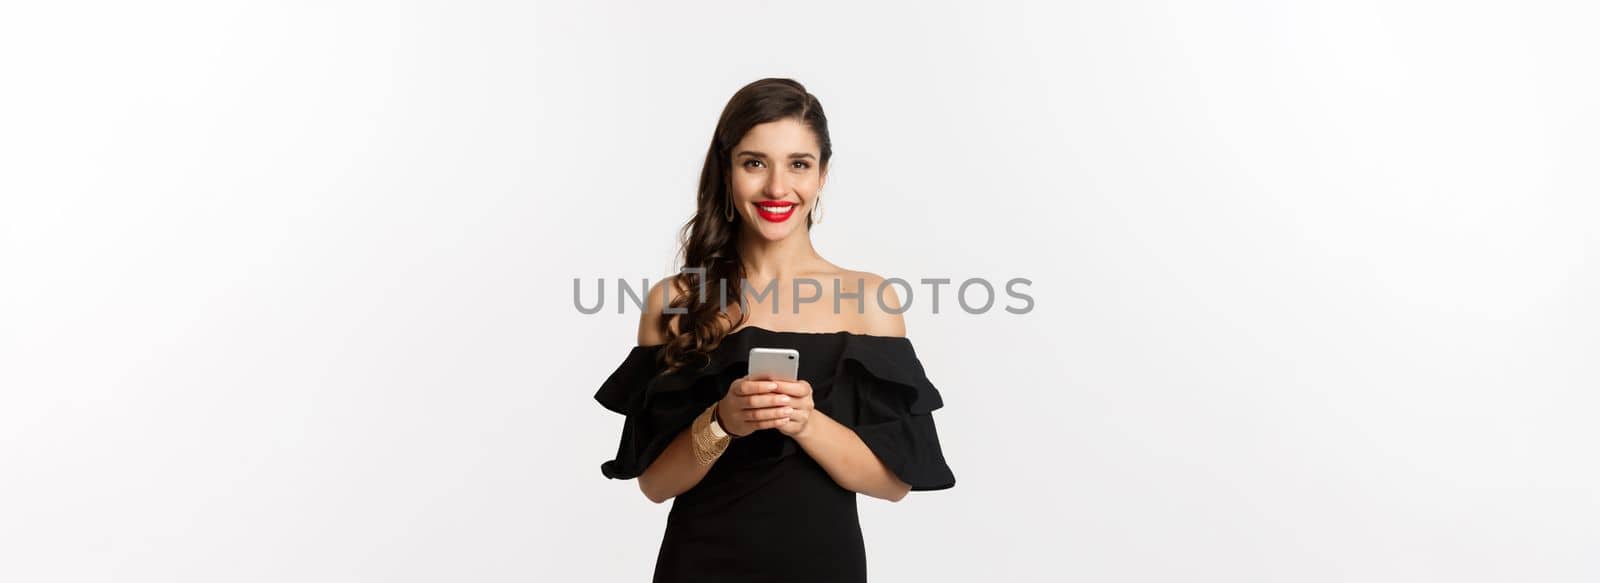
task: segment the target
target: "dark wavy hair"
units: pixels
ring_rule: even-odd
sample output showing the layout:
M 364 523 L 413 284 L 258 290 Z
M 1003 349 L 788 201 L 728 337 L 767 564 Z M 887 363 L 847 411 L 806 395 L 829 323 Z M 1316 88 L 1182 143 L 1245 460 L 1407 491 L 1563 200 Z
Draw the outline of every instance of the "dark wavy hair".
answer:
M 744 220 L 732 205 L 730 184 L 732 167 L 731 150 L 753 126 L 791 118 L 811 129 L 820 147 L 819 171 L 826 171 L 831 155 L 831 144 L 825 115 L 819 100 L 796 81 L 784 78 L 766 78 L 744 85 L 726 104 L 715 128 L 700 177 L 695 215 L 684 224 L 680 233 L 682 266 L 674 282 L 677 294 L 669 306 L 686 310 L 677 315 L 677 333 L 669 326 L 670 316 L 659 319 L 660 330 L 668 340 L 663 353 L 667 372 L 708 364 L 710 352 L 746 318 L 742 309 L 736 321 L 722 309 L 723 289 L 729 299 L 741 297 L 744 272 L 736 243 Z M 813 223 L 808 212 L 807 228 Z

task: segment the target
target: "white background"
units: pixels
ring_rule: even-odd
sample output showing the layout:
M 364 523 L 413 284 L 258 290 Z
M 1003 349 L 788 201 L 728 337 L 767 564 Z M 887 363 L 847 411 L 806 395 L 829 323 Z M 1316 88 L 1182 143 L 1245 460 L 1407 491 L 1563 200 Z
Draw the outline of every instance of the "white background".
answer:
M 668 509 L 598 470 L 615 451 L 622 420 L 591 397 L 633 344 L 637 312 L 580 315 L 572 304 L 572 279 L 665 276 L 718 112 L 738 87 L 765 76 L 793 77 L 823 100 L 837 150 L 816 245 L 833 262 L 898 278 L 1032 278 L 1033 313 L 972 315 L 914 296 L 908 332 L 947 405 L 936 414 L 957 487 L 890 502 L 860 499 L 873 581 L 1593 581 L 1600 578 L 1600 431 L 1597 236 L 1600 149 L 1594 8 L 1579 2 L 1125 2 L 1106 3 L 725 3 L 309 2 L 9 3 L 0 13 L 0 581 L 647 581 Z

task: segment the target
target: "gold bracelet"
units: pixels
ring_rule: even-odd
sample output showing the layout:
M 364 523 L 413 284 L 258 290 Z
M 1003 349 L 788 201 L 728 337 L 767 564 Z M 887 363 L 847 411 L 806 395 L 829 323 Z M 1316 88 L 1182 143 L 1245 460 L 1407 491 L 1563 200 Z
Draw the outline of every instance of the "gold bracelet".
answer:
M 693 423 L 691 433 L 696 461 L 701 465 L 708 465 L 718 459 L 725 450 L 731 440 L 730 437 L 717 438 L 711 433 L 710 422 L 713 408 L 717 405 L 713 404 L 698 416 Z

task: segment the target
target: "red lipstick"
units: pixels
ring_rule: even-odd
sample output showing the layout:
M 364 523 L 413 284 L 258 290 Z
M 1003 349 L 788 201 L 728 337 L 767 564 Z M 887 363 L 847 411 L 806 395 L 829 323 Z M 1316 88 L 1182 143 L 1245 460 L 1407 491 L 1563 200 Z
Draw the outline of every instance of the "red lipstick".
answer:
M 794 210 L 798 203 L 787 201 L 764 201 L 756 204 L 757 211 L 757 215 L 767 221 L 776 223 L 785 221 L 794 214 Z

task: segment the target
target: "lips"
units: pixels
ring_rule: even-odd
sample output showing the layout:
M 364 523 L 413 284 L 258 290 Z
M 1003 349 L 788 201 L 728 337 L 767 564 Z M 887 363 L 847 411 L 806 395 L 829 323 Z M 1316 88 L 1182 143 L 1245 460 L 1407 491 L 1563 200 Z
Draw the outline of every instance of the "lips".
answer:
M 794 210 L 798 203 L 787 201 L 764 201 L 756 204 L 756 214 L 764 220 L 776 223 L 785 221 L 794 214 Z

